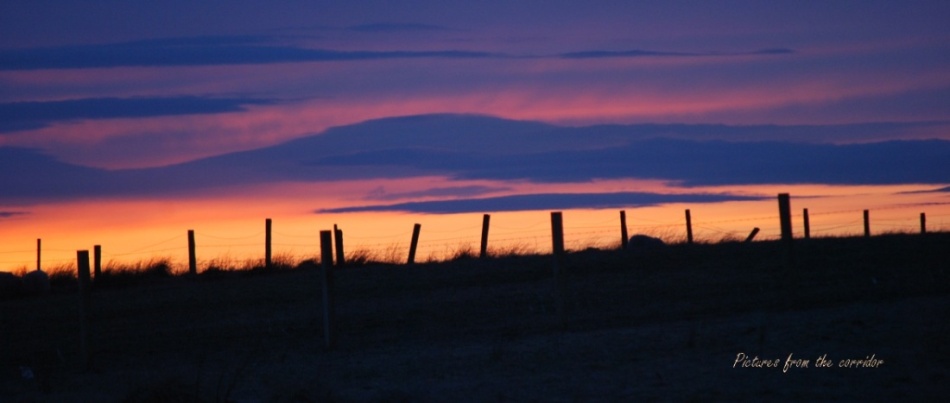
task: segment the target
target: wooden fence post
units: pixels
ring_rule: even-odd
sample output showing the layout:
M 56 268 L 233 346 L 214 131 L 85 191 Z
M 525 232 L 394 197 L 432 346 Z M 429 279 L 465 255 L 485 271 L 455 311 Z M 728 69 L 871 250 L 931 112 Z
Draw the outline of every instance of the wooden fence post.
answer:
M 485 213 L 483 216 L 481 236 L 480 249 L 480 258 L 483 259 L 487 257 L 488 237 L 489 233 L 490 215 Z
M 78 285 L 79 297 L 80 333 L 79 337 L 81 366 L 83 370 L 88 369 L 90 362 L 89 329 L 89 317 L 91 313 L 91 302 L 90 298 L 91 290 L 90 273 L 89 254 L 89 250 L 79 250 L 77 253 Z
M 753 229 L 747 237 L 744 242 L 747 243 L 751 243 L 760 230 L 758 227 L 754 227 Z
M 334 224 L 333 230 L 334 236 L 334 240 L 336 256 L 336 266 L 341 267 L 345 266 L 345 259 L 343 237 L 343 231 Z
M 565 328 L 566 324 L 565 304 L 564 300 L 566 292 L 566 286 L 565 269 L 563 260 L 565 249 L 564 244 L 563 221 L 562 212 L 551 212 L 553 269 L 554 285 L 555 308 L 560 326 Z
M 36 270 L 39 271 L 41 270 L 41 245 L 42 243 L 40 238 L 38 238 L 36 244 L 37 244 L 36 251 Z
M 863 209 L 864 232 L 864 236 L 866 237 L 870 237 L 871 231 L 870 233 L 870 229 L 869 210 L 865 209 L 864 211 Z
M 93 269 L 94 277 L 97 281 L 101 274 L 101 266 L 102 254 L 101 245 L 94 245 L 93 264 Z
M 408 264 L 414 264 L 417 246 L 418 246 L 418 240 L 421 227 L 421 224 L 416 223 L 414 226 L 411 241 L 408 259 Z
M 791 214 L 790 195 L 787 193 L 780 193 L 778 196 L 779 212 L 780 218 L 781 240 L 789 242 L 793 240 Z
M 564 246 L 563 221 L 562 212 L 552 212 L 551 215 L 552 237 L 552 252 L 555 256 L 559 256 L 563 254 L 565 249 Z
M 691 220 L 691 213 L 689 209 L 685 209 L 685 213 L 687 232 L 687 243 L 692 245 L 693 241 L 693 234 Z
M 193 276 L 197 275 L 197 265 L 196 250 L 195 237 L 194 230 L 188 230 L 188 237 L 189 269 L 189 275 Z
M 804 239 L 810 239 L 810 225 L 809 212 L 807 208 L 803 209 L 804 232 Z
M 326 349 L 332 348 L 335 342 L 334 327 L 334 321 L 333 274 L 333 258 L 332 235 L 330 230 L 320 231 L 321 259 L 322 269 L 321 273 L 322 283 L 324 336 Z
M 627 227 L 626 220 L 626 215 L 624 210 L 621 210 L 620 213 L 621 238 L 621 250 L 625 250 L 627 248 L 628 240 L 629 240 Z
M 921 213 L 920 214 L 920 230 L 921 234 L 926 234 L 926 216 L 924 212 L 923 212 Z
M 272 269 L 272 218 L 265 218 L 265 250 L 264 263 L 265 269 Z

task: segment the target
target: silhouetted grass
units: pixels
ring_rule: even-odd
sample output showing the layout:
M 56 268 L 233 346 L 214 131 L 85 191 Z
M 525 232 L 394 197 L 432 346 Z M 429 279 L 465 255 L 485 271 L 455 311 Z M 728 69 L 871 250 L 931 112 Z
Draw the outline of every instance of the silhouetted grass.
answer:
M 446 246 L 442 252 L 431 252 L 429 256 L 423 261 L 426 263 L 434 263 L 458 261 L 479 258 L 479 252 L 470 243 L 461 243 L 453 248 Z
M 77 284 L 77 268 L 75 264 L 60 264 L 42 269 L 49 275 L 50 283 L 52 288 L 71 286 Z
M 374 263 L 374 256 L 371 250 L 364 248 L 359 248 L 349 252 L 345 255 L 347 264 L 351 266 L 361 266 L 369 264 Z
M 123 286 L 163 280 L 173 278 L 181 271 L 176 269 L 171 258 L 167 257 L 154 257 L 149 259 L 139 261 L 132 263 L 122 263 L 114 261 L 110 261 L 102 268 L 102 272 L 99 277 L 94 277 L 93 280 L 97 287 Z
M 125 286 L 172 280 L 187 277 L 187 267 L 169 257 L 154 257 L 130 263 L 111 261 L 105 265 L 99 278 L 94 279 L 96 285 L 103 287 Z M 199 277 L 211 279 L 225 276 L 312 269 L 320 266 L 319 258 L 298 258 L 288 252 L 273 254 L 271 267 L 266 269 L 263 258 L 249 259 L 238 259 L 226 254 L 204 261 L 199 261 Z M 719 239 L 706 238 L 694 240 L 694 245 L 687 245 L 679 229 L 659 227 L 646 234 L 663 240 L 674 250 L 663 253 L 651 253 L 645 256 L 637 255 L 637 259 L 645 264 L 654 264 L 668 260 L 675 255 L 678 262 L 685 256 L 701 253 L 709 247 L 720 250 L 730 250 L 743 243 L 744 238 L 732 233 L 722 235 Z M 363 247 L 348 251 L 345 264 L 350 268 L 401 265 L 405 263 L 406 248 L 396 242 L 387 247 L 375 250 Z M 582 261 L 584 257 L 601 256 L 591 262 L 595 265 L 605 264 L 601 255 L 607 256 L 609 260 L 626 259 L 613 253 L 620 250 L 619 242 L 592 239 L 585 241 L 574 241 L 567 251 Z M 419 263 L 427 266 L 447 265 L 479 260 L 479 253 L 471 243 L 463 243 L 453 248 L 449 247 L 438 253 L 433 252 Z M 841 255 L 847 250 L 828 251 L 815 245 L 852 244 L 864 236 L 833 235 L 796 240 L 797 255 L 801 255 L 806 260 L 818 250 L 820 254 Z M 488 260 L 500 263 L 519 258 L 538 258 L 545 254 L 538 251 L 538 246 L 525 242 L 510 242 L 502 246 L 490 246 L 488 250 Z M 53 289 L 73 289 L 76 285 L 76 265 L 69 263 L 50 266 L 44 270 L 49 274 Z M 877 234 L 865 240 L 869 244 L 881 242 L 892 243 L 905 239 L 918 239 L 919 235 L 910 231 L 893 230 Z M 753 245 L 771 245 L 776 241 L 757 241 L 747 246 L 739 246 L 747 252 L 768 249 Z M 20 277 L 30 270 L 24 266 L 12 271 Z M 923 237 L 946 236 L 945 232 L 930 232 Z
M 489 245 L 488 250 L 488 255 L 492 257 L 502 258 L 504 257 L 537 255 L 540 254 L 536 247 L 528 243 L 523 242 L 519 243 L 509 243 L 503 246 L 497 247 Z

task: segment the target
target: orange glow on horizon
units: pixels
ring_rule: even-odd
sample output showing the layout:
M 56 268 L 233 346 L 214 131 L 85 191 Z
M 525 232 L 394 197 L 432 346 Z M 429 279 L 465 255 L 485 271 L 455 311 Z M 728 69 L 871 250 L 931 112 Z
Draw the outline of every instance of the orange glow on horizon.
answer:
M 301 259 L 318 256 L 319 231 L 338 225 L 344 230 L 346 251 L 368 250 L 378 258 L 402 261 L 406 256 L 413 223 L 423 224 L 417 261 L 446 258 L 462 248 L 478 252 L 482 213 L 432 214 L 389 212 L 314 214 L 315 209 L 358 204 L 392 203 L 364 199 L 369 188 L 384 186 L 396 193 L 424 186 L 424 180 L 411 181 L 370 181 L 354 184 L 282 184 L 244 190 L 238 194 L 159 200 L 102 200 L 55 203 L 27 207 L 29 214 L 4 218 L 0 230 L 0 270 L 8 271 L 35 266 L 35 239 L 43 238 L 43 266 L 47 268 L 74 264 L 75 251 L 102 244 L 105 262 L 129 263 L 167 256 L 181 268 L 187 260 L 187 229 L 195 229 L 200 268 L 215 258 L 228 260 L 263 259 L 264 218 L 274 219 L 274 252 Z M 871 209 L 872 233 L 919 231 L 919 213 L 927 212 L 929 231 L 950 230 L 950 197 L 944 193 L 906 193 L 934 189 L 935 185 L 870 186 L 768 185 L 760 186 L 693 188 L 688 192 L 733 192 L 766 196 L 763 201 L 626 206 L 629 234 L 645 233 L 677 243 L 685 239 L 684 209 L 691 209 L 695 238 L 699 241 L 745 238 L 753 226 L 762 228 L 757 240 L 778 238 L 778 220 L 775 193 L 791 192 L 795 237 L 802 237 L 801 209 L 810 208 L 812 236 L 859 235 L 862 231 L 862 209 Z M 550 252 L 550 211 L 522 211 L 518 212 L 484 212 L 492 215 L 489 242 L 491 250 L 517 249 L 542 253 Z M 605 248 L 618 246 L 620 238 L 618 208 L 564 210 L 564 222 L 567 248 L 575 250 L 590 246 Z M 603 191 L 637 191 L 644 184 L 615 182 L 563 186 L 527 184 L 492 196 L 517 192 L 537 193 L 557 189 L 564 192 Z M 451 184 L 445 179 L 427 178 L 428 187 Z M 1 207 L 6 210 L 24 210 L 24 206 Z

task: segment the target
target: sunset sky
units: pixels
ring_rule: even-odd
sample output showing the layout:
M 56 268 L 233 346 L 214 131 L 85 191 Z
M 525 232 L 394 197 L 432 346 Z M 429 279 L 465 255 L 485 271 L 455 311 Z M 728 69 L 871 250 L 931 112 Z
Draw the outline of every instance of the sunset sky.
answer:
M 168 209 L 211 211 L 233 204 L 235 213 L 206 224 L 224 234 L 235 232 L 222 223 L 255 222 L 284 211 L 288 218 L 335 214 L 333 221 L 346 221 L 346 212 L 466 213 L 660 205 L 666 203 L 773 203 L 774 191 L 799 186 L 809 197 L 841 193 L 831 186 L 851 186 L 885 206 L 906 203 L 936 206 L 935 221 L 946 211 L 950 182 L 950 3 L 943 1 L 479 1 L 241 1 L 41 1 L 0 2 L 0 254 L 0 271 L 19 264 L 34 238 L 62 238 L 61 249 L 68 252 L 98 233 L 103 240 L 163 225 L 200 226 L 201 212 L 170 221 L 160 218 Z M 60 217 L 83 211 L 91 222 L 123 210 L 124 224 L 71 226 Z M 887 196 L 928 191 L 898 202 Z M 268 207 L 247 207 L 264 199 L 265 188 Z M 154 235 L 153 243 L 176 235 Z

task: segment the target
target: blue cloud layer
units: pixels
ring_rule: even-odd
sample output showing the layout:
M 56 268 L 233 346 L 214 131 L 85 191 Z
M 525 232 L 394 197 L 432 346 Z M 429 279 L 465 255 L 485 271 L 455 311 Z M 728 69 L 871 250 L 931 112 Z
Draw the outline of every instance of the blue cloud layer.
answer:
M 675 181 L 687 186 L 704 185 L 805 183 L 852 184 L 950 183 L 950 141 L 897 141 L 842 145 L 777 141 L 700 141 L 701 133 L 731 134 L 740 139 L 755 133 L 790 131 L 806 138 L 825 131 L 888 130 L 918 127 L 914 124 L 842 125 L 832 127 L 806 126 L 636 125 L 568 127 L 467 115 L 427 115 L 377 120 L 334 129 L 272 147 L 229 154 L 161 168 L 109 171 L 61 163 L 32 149 L 0 148 L 0 199 L 54 199 L 116 195 L 156 195 L 179 194 L 225 186 L 291 181 L 330 181 L 383 178 L 403 178 L 439 175 L 459 179 L 563 183 L 608 178 L 645 178 Z M 660 202 L 642 194 L 584 195 L 535 195 L 530 197 L 480 198 L 498 189 L 491 187 L 449 187 L 398 195 L 409 199 L 437 197 L 452 201 L 403 204 L 397 208 L 438 210 L 479 210 L 557 206 L 607 206 L 674 201 L 677 196 L 665 196 Z M 368 195 L 368 200 L 386 200 L 385 194 Z M 712 200 L 709 195 L 699 195 L 700 200 Z
M 192 96 L 144 98 L 91 98 L 57 101 L 0 103 L 0 133 L 41 128 L 59 121 L 95 119 L 150 117 L 160 116 L 221 113 L 243 111 L 246 106 L 272 104 L 273 100 L 261 99 L 215 98 Z
M 646 206 L 664 203 L 706 203 L 713 202 L 759 200 L 763 198 L 758 197 L 718 194 L 664 194 L 637 192 L 616 192 L 612 193 L 555 193 L 519 195 L 484 198 L 460 199 L 400 203 L 394 204 L 357 206 L 316 210 L 317 213 L 382 212 L 393 211 L 440 214 L 485 212 L 497 212 L 586 208 L 615 208 L 629 206 Z

